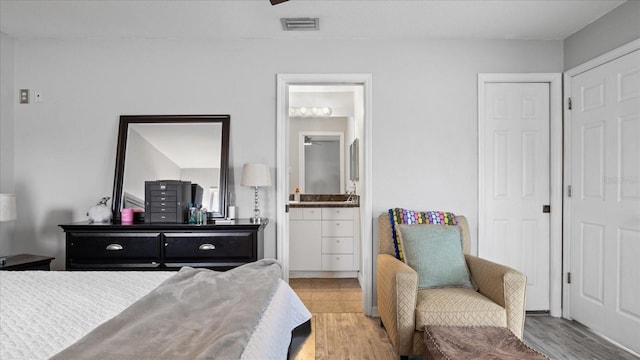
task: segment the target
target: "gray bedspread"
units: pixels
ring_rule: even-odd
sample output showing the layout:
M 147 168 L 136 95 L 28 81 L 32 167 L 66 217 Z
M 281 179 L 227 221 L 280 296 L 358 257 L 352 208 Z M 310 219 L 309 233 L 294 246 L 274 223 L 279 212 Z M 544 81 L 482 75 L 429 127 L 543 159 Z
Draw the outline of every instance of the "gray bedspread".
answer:
M 52 359 L 226 359 L 239 359 L 241 354 L 276 288 L 282 272 L 280 264 L 274 260 L 265 259 L 223 272 L 185 267 L 148 294 L 115 317 L 99 326 L 74 344 L 57 354 Z

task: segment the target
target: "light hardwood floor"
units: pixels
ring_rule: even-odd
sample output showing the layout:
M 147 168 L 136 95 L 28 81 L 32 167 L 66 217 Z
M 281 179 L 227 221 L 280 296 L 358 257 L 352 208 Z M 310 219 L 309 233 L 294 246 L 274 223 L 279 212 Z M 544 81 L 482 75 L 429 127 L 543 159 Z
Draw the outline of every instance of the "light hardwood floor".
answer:
M 311 325 L 312 331 L 293 359 L 298 360 L 370 360 L 387 360 L 398 359 L 383 328 L 379 324 L 379 319 L 362 315 L 361 290 L 356 279 L 290 279 L 290 284 L 313 315 Z M 601 360 L 618 359 L 623 360 L 640 359 L 608 342 L 579 323 L 545 315 L 528 315 L 525 324 L 524 341 L 530 346 L 554 359 L 563 360 L 581 360 L 586 359 Z M 410 360 L 418 360 L 422 357 L 411 357 Z

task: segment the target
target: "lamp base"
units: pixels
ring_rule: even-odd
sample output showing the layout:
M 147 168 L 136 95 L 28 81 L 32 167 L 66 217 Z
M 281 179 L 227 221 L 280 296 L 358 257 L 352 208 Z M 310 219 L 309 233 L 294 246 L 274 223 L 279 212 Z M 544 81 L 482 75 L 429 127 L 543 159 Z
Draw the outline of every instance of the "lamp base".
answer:
M 251 217 L 253 218 L 249 218 L 250 223 L 256 224 L 260 224 L 265 223 L 269 220 L 267 218 L 257 217 Z

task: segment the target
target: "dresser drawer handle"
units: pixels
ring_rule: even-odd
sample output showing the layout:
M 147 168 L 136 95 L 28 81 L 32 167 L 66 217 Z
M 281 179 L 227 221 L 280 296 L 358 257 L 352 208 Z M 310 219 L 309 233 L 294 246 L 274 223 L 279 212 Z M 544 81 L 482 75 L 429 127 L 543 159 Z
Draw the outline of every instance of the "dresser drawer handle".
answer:
M 201 244 L 199 247 L 200 250 L 213 250 L 215 249 L 215 245 L 206 243 L 205 244 Z
M 116 251 L 123 250 L 123 246 L 119 244 L 110 244 L 106 246 L 106 250 L 111 251 Z

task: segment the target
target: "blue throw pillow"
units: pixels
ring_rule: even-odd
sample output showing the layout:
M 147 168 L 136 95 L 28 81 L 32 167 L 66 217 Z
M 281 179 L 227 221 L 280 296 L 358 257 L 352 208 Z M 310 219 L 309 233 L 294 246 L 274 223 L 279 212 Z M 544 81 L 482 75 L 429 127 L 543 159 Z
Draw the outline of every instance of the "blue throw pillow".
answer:
M 447 287 L 473 287 L 471 281 L 462 250 L 460 227 L 456 226 L 450 226 L 423 224 L 415 224 L 409 225 L 399 224 L 401 245 L 404 253 L 404 261 L 418 273 L 418 288 Z

